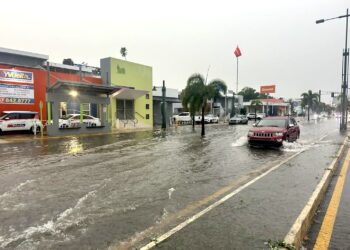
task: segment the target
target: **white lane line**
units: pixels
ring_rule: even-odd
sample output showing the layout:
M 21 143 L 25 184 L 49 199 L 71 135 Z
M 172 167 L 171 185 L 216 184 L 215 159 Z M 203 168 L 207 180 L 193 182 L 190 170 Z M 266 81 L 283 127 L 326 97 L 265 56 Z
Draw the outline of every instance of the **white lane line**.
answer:
M 305 151 L 305 149 L 303 150 L 298 152 L 291 156 L 286 159 L 259 176 L 255 178 L 250 181 L 222 198 L 218 201 L 209 206 L 200 212 L 196 214 L 164 234 L 154 240 L 146 245 L 140 248 L 140 250 L 146 250 L 150 249 L 165 240 L 191 223 L 199 218 L 213 209 L 226 201 L 243 190 L 251 185 L 271 172 L 275 170 L 293 158 Z
M 164 234 L 151 241 L 151 242 L 144 246 L 139 249 L 142 250 L 148 250 L 154 247 L 158 244 L 162 242 L 188 225 L 196 220 L 210 211 L 223 203 L 243 190 L 256 182 L 273 171 L 277 169 L 281 166 L 289 161 L 303 152 L 307 150 L 308 149 L 302 149 L 302 150 L 296 153 L 289 157 L 259 176 L 258 176 L 237 189 L 230 193 L 211 205 L 196 214 Z M 318 142 L 323 140 L 324 138 L 328 136 L 328 134 L 326 134 L 316 141 L 318 141 Z M 315 141 L 314 143 L 311 143 L 311 145 L 315 145 Z

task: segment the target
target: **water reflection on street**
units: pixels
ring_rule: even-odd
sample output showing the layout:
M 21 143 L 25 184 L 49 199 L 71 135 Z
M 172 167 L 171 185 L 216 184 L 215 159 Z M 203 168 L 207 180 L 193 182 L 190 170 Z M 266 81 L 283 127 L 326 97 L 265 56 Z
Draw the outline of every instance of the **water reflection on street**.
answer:
M 285 144 L 282 149 L 257 149 L 247 147 L 246 134 L 251 125 L 243 126 L 214 125 L 206 127 L 207 133 L 206 138 L 201 138 L 199 125 L 194 131 L 189 126 L 172 129 L 164 133 L 159 130 L 132 132 L 108 135 L 30 140 L 0 144 L 0 222 L 0 248 L 10 248 L 27 249 L 31 248 L 52 249 L 102 249 L 125 240 L 155 224 L 160 224 L 170 216 L 194 201 L 207 196 L 220 188 L 262 166 L 282 159 L 296 151 L 308 147 L 317 139 L 327 133 L 336 131 L 338 126 L 335 120 L 324 121 L 317 124 L 307 123 L 301 124 L 301 139 L 296 144 Z M 4 141 L 10 138 L 6 136 L 0 139 Z

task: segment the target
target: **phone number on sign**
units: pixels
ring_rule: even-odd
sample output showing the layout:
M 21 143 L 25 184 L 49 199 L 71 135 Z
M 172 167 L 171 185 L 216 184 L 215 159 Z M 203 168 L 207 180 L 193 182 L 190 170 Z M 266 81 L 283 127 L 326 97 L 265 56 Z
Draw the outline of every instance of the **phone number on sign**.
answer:
M 7 104 L 32 104 L 34 103 L 34 99 L 24 98 L 0 98 L 0 103 Z

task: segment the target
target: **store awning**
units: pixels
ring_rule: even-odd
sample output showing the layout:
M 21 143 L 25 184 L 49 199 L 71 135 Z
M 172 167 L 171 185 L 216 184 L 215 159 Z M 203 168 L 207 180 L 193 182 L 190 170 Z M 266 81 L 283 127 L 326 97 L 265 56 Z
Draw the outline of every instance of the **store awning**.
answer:
M 145 95 L 150 92 L 143 90 L 138 90 L 127 88 L 122 88 L 120 89 L 111 95 L 115 98 L 118 99 L 120 99 L 133 100 Z

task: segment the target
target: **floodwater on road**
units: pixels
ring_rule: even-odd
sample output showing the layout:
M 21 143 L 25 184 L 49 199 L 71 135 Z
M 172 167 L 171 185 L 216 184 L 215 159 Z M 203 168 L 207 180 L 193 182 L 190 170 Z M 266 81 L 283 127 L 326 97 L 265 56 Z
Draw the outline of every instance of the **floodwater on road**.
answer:
M 9 249 L 106 249 L 111 246 L 122 246 L 133 240 L 149 236 L 153 227 L 174 223 L 170 218 L 194 202 L 202 199 L 231 183 L 262 167 L 282 160 L 296 151 L 315 146 L 314 142 L 328 133 L 336 133 L 339 124 L 335 119 L 300 123 L 302 135 L 297 143 L 287 143 L 280 149 L 256 149 L 247 147 L 246 134 L 251 125 L 231 126 L 224 124 L 206 126 L 206 136 L 201 139 L 199 125 L 193 132 L 190 126 L 173 129 L 165 133 L 158 131 L 148 131 L 96 136 L 37 140 L 0 144 L 0 248 Z M 322 143 L 334 143 L 330 140 Z

